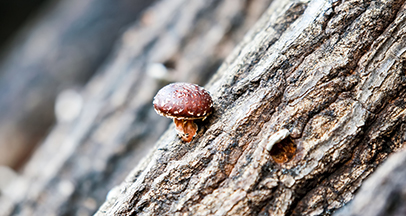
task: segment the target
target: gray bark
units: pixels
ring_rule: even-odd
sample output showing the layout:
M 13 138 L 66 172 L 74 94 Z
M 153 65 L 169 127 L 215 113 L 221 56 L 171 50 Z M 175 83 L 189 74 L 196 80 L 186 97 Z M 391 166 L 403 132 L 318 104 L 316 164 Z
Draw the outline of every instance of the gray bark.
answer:
M 219 65 L 269 5 L 270 0 L 240 1 L 231 0 L 217 1 L 162 0 L 158 2 L 144 13 L 138 22 L 124 32 L 116 50 L 84 88 L 78 90 L 83 101 L 82 111 L 78 118 L 70 122 L 58 122 L 24 168 L 21 175 L 2 191 L 0 198 L 0 214 L 9 215 L 89 215 L 95 212 L 105 199 L 108 191 L 114 186 L 120 183 L 141 159 L 145 156 L 168 126 L 170 120 L 157 115 L 152 108 L 152 98 L 159 88 L 172 81 L 184 81 L 202 84 L 215 72 Z
M 406 195 L 405 191 L 406 185 L 406 150 L 401 150 L 403 151 L 390 156 L 387 161 L 374 172 L 363 184 L 361 188 L 349 205 L 341 209 L 335 216 L 399 216 L 406 215 Z
M 406 6 L 404 1 L 334 1 L 315 0 L 311 1 L 276 1 L 228 58 L 206 86 L 215 100 L 214 113 L 205 122 L 199 122 L 200 131 L 192 143 L 181 143 L 172 125 L 156 144 L 154 150 L 127 176 L 126 180 L 113 190 L 96 215 L 306 215 L 329 215 L 351 200 L 362 183 L 390 154 L 402 147 L 405 142 L 405 108 Z M 290 135 L 280 143 L 273 143 L 276 133 L 288 130 Z

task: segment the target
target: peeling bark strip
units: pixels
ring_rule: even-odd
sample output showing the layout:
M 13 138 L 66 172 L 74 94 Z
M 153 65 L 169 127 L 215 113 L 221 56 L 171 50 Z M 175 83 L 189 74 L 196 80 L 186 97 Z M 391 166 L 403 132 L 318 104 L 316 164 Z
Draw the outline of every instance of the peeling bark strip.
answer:
M 313 1 L 275 1 L 261 19 L 221 67 L 207 86 L 215 102 L 213 115 L 199 125 L 201 129 L 192 143 L 184 144 L 177 138 L 172 126 L 157 144 L 155 149 L 126 179 L 105 202 L 96 215 L 256 215 L 329 215 L 349 201 L 364 179 L 392 152 L 400 148 L 405 141 L 405 128 L 402 124 L 406 117 L 406 74 L 405 70 L 406 48 L 406 7 L 404 1 Z M 293 159 L 278 164 L 266 149 L 270 136 L 284 129 L 290 130 L 289 138 L 297 148 Z

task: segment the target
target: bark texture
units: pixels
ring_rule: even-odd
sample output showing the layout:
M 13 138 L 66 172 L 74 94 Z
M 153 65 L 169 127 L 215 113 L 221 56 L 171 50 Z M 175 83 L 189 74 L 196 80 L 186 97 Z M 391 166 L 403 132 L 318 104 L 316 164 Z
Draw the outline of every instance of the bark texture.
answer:
M 140 20 L 124 32 L 116 50 L 84 88 L 78 90 L 83 103 L 79 117 L 69 122 L 58 122 L 27 164 L 20 176 L 0 193 L 0 215 L 92 215 L 104 201 L 108 191 L 115 185 L 119 184 L 143 156 L 144 157 L 160 136 L 167 128 L 170 120 L 159 116 L 153 111 L 152 100 L 155 93 L 165 84 L 175 81 L 184 81 L 202 84 L 214 73 L 220 64 L 270 4 L 270 0 L 241 1 L 229 0 L 201 0 L 197 1 L 181 0 L 162 0 L 155 4 L 144 13 Z
M 190 143 L 181 143 L 172 125 L 155 145 L 155 149 L 128 175 L 125 181 L 111 191 L 106 201 L 95 215 L 329 215 L 352 199 L 355 192 L 368 175 L 392 153 L 402 147 L 405 142 L 406 90 L 405 60 L 406 56 L 406 3 L 400 0 L 378 1 L 340 1 L 314 0 L 310 1 L 275 1 L 228 58 L 206 86 L 211 93 L 215 102 L 213 115 L 200 124 L 197 137 Z M 276 132 L 288 131 L 289 136 L 281 141 L 283 145 L 274 142 Z
M 335 216 L 399 216 L 406 215 L 406 190 L 405 192 L 406 184 L 406 151 L 404 150 L 389 157 L 387 161 L 374 172 L 363 184 L 360 190 L 348 206 L 342 208 Z

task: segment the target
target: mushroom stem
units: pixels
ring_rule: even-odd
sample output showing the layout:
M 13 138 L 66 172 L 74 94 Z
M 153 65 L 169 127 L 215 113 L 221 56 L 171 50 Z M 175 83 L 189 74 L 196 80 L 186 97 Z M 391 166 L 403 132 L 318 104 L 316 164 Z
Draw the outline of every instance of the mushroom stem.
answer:
M 179 119 L 174 118 L 175 127 L 178 134 L 181 138 L 182 140 L 186 142 L 190 142 L 196 134 L 198 127 L 194 122 L 193 120 L 189 120 Z

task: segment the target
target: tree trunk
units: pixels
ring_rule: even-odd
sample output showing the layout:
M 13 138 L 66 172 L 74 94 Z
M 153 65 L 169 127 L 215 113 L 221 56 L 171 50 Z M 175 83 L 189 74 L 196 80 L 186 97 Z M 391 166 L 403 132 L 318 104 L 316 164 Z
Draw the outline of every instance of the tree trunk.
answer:
M 203 84 L 213 74 L 220 64 L 267 8 L 271 0 L 240 1 L 230 0 L 163 0 L 157 2 L 143 14 L 139 21 L 123 33 L 122 40 L 116 45 L 116 50 L 100 69 L 83 90 L 79 89 L 81 100 L 68 100 L 69 104 L 83 105 L 79 117 L 71 121 L 58 122 L 27 164 L 18 178 L 0 192 L 0 215 L 92 215 L 103 202 L 108 192 L 113 186 L 119 184 L 137 163 L 144 157 L 168 126 L 170 120 L 159 116 L 153 111 L 152 100 L 155 93 L 166 83 L 176 81 L 185 81 Z
M 125 181 L 111 191 L 106 201 L 95 215 L 310 215 L 329 215 L 352 199 L 357 190 L 368 175 L 393 152 L 402 147 L 405 142 L 405 108 L 406 8 L 404 1 L 336 1 L 315 0 L 311 1 L 275 1 L 250 32 L 228 58 L 206 86 L 215 101 L 214 112 L 206 121 L 198 123 L 200 130 L 191 143 L 184 143 L 178 138 L 172 125 L 156 144 L 154 150 L 127 177 Z M 279 141 L 280 134 L 288 136 Z

